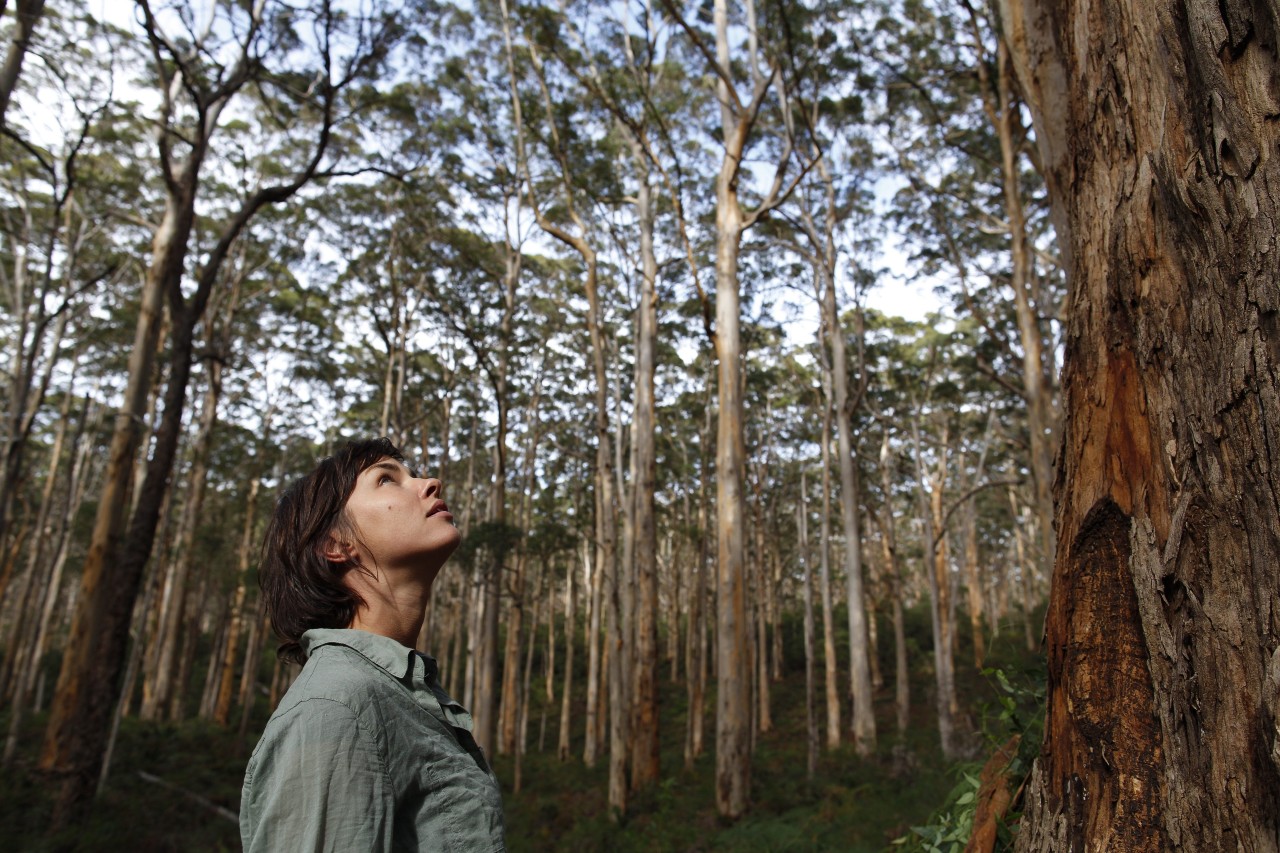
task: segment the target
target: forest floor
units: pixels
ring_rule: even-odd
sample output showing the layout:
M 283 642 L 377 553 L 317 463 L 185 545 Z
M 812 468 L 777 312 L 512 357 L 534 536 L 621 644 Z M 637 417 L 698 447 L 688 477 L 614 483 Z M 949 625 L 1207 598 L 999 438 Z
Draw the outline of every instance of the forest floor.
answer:
M 975 668 L 965 634 L 957 660 L 959 697 L 974 731 L 972 761 L 944 761 L 938 744 L 927 614 L 916 611 L 909 619 L 908 645 L 911 652 L 912 724 L 902 742 L 895 737 L 890 632 L 880 629 L 886 685 L 875 696 L 880 747 L 870 759 L 859 759 L 850 745 L 822 754 L 814 780 L 806 779 L 805 688 L 798 624 L 789 623 L 785 629 L 787 674 L 771 687 L 773 730 L 759 737 L 753 758 L 751 812 L 737 823 L 721 822 L 714 809 L 714 691 L 707 697 L 706 752 L 687 769 L 682 755 L 687 708 L 684 687 L 663 679 L 660 700 L 662 778 L 656 787 L 635 796 L 625 820 L 612 821 L 607 806 L 607 758 L 589 770 L 581 761 L 581 733 L 574 744 L 576 759 L 563 763 L 555 759 L 559 706 L 547 708 L 544 735 L 541 700 L 535 698 L 529 723 L 529 754 L 523 759 L 521 793 L 513 793 L 514 761 L 504 755 L 493 762 L 504 791 L 508 845 L 511 852 L 569 850 L 575 853 L 645 851 L 883 851 L 942 806 L 964 771 L 972 771 L 1006 734 L 1006 724 L 998 719 L 999 684 Z M 154 851 L 218 851 L 240 849 L 238 829 L 227 813 L 237 811 L 243 770 L 267 713 L 264 700 L 256 727 L 244 739 L 205 722 L 153 723 L 124 719 L 109 777 L 85 826 L 55 839 L 44 836 L 51 809 L 49 786 L 33 771 L 45 716 L 31 718 L 12 767 L 0 777 L 0 844 L 5 850 Z M 1024 651 L 1019 626 L 1009 625 L 993 641 L 985 666 L 1001 669 L 1016 680 L 1043 667 L 1040 657 Z M 825 719 L 819 668 L 818 715 Z M 581 695 L 574 727 L 581 731 Z M 845 696 L 843 723 L 848 726 L 848 700 Z

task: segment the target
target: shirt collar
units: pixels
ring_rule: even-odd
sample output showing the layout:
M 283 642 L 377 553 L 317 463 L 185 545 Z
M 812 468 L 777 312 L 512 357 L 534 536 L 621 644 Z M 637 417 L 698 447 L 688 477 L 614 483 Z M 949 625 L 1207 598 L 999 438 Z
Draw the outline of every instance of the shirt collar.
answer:
M 403 679 L 409 670 L 412 657 L 417 652 L 404 646 L 391 638 L 356 629 L 334 629 L 318 628 L 306 631 L 301 638 L 301 644 L 308 657 L 321 646 L 333 644 L 345 646 L 356 651 L 398 679 Z

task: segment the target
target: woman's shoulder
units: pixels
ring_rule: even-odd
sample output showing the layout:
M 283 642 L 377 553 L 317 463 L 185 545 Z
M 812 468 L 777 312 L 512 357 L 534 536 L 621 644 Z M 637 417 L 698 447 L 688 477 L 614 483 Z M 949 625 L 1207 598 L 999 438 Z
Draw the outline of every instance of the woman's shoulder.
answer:
M 321 712 L 328 701 L 347 707 L 357 717 L 363 716 L 375 702 L 378 695 L 394 687 L 381 672 L 356 650 L 340 645 L 326 645 L 314 650 L 297 678 L 281 701 L 272 719 L 288 714 L 310 711 Z

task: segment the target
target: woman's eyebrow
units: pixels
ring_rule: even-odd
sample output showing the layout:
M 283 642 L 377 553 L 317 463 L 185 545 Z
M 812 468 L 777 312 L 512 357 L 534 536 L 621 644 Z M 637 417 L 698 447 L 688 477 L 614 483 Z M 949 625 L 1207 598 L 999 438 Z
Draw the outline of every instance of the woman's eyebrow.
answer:
M 407 466 L 402 463 L 396 461 L 384 459 L 366 468 L 362 475 L 366 472 L 378 470 L 385 470 L 397 473 L 412 475 L 412 471 L 409 470 Z

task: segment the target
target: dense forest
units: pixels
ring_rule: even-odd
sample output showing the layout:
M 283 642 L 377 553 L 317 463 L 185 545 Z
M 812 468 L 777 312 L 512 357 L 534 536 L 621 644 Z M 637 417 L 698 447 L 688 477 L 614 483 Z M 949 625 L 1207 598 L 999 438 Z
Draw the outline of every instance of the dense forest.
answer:
M 745 841 L 709 839 L 752 818 L 788 776 L 816 803 L 840 772 L 860 774 L 850 801 L 920 779 L 925 803 L 886 821 L 912 850 L 1277 850 L 1280 846 L 1280 254 L 1276 250 L 1280 18 L 1267 4 L 1016 0 L 452 1 L 446 0 L 1 0 L 0 333 L 5 388 L 0 461 L 0 716 L 11 802 L 4 821 L 23 845 L 73 845 L 121 784 L 222 820 L 238 808 L 237 772 L 297 667 L 279 660 L 256 580 L 263 529 L 277 494 L 349 438 L 385 435 L 442 483 L 465 540 L 438 582 L 417 646 L 438 658 L 445 687 L 474 713 L 476 740 L 497 758 L 514 849 L 552 849 L 570 836 L 536 834 L 539 787 L 573 789 L 615 833 L 653 821 L 689 790 L 688 831 L 635 849 L 748 849 Z M 143 774 L 144 787 L 121 780 L 117 761 L 171 750 L 231 781 Z M 824 837 L 794 849 L 879 849 Z M 929 291 L 928 306 L 890 307 Z

